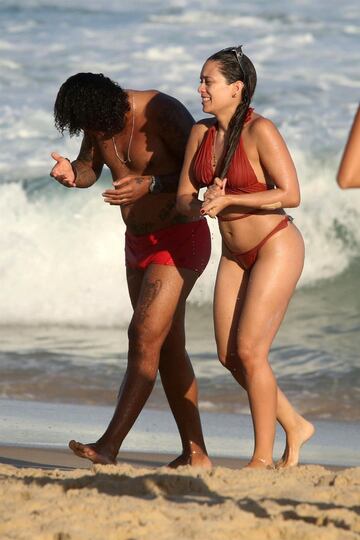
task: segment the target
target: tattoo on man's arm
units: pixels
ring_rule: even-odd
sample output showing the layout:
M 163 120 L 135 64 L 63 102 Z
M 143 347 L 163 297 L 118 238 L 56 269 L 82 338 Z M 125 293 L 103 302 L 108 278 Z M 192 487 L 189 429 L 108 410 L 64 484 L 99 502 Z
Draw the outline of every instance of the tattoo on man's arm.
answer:
M 101 172 L 101 166 L 97 172 L 94 166 L 94 144 L 92 138 L 87 134 L 85 134 L 83 139 L 78 157 L 76 160 L 72 162 L 72 166 L 76 177 L 76 184 L 80 187 L 87 187 L 93 184 L 97 179 Z
M 89 134 L 84 134 L 84 137 L 81 146 L 79 154 L 77 159 L 84 162 L 92 162 L 93 158 L 94 146 L 93 141 Z
M 143 291 L 139 308 L 139 322 L 142 324 L 149 315 L 149 309 L 155 299 L 158 295 L 161 289 L 162 285 L 161 280 L 157 279 L 154 281 L 146 280 L 143 287 Z

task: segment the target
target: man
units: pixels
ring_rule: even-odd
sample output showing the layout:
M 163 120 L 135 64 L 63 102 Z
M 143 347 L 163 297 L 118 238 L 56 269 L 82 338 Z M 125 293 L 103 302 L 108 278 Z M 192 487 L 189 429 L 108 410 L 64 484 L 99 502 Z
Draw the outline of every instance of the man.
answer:
M 174 98 L 154 90 L 145 91 L 125 90 L 102 74 L 80 73 L 69 78 L 60 88 L 54 107 L 55 123 L 60 132 L 69 131 L 70 135 L 84 133 L 78 158 L 72 162 L 56 153 L 51 154 L 56 163 L 50 174 L 65 187 L 88 188 L 97 181 L 105 163 L 112 173 L 114 189 L 108 189 L 103 193 L 104 201 L 112 205 L 119 205 L 126 228 L 125 252 L 128 288 L 134 311 L 128 331 L 129 339 L 128 363 L 113 416 L 105 432 L 97 442 L 88 444 L 70 441 L 69 445 L 74 453 L 95 463 L 115 463 L 120 446 L 145 404 L 152 390 L 159 370 L 163 386 L 179 430 L 183 448 L 182 454 L 169 465 L 174 467 L 186 464 L 207 467 L 211 464 L 206 452 L 197 405 L 197 387 L 192 367 L 185 349 L 184 319 L 186 299 L 210 257 L 210 234 L 205 220 L 194 221 L 179 215 L 175 207 L 177 186 L 187 139 L 194 121 L 184 106 Z

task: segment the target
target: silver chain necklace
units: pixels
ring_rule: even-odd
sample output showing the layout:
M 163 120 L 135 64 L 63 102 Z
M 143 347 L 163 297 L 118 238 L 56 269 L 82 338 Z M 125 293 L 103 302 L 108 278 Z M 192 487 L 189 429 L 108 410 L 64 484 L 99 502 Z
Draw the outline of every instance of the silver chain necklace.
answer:
M 132 126 L 127 153 L 127 157 L 125 160 L 120 157 L 115 141 L 114 136 L 112 136 L 112 141 L 115 153 L 116 156 L 123 165 L 126 165 L 127 163 L 131 163 L 130 152 L 130 150 L 132 142 L 134 130 L 135 118 L 135 110 L 136 110 L 135 106 L 134 95 L 132 97 Z

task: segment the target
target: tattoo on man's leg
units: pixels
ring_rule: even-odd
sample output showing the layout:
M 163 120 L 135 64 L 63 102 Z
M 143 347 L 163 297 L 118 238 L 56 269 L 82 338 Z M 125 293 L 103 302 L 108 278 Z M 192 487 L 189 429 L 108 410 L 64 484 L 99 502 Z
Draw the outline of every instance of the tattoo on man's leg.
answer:
M 152 282 L 148 280 L 145 281 L 142 297 L 141 304 L 139 307 L 139 318 L 141 323 L 145 321 L 145 320 L 148 315 L 148 311 L 151 305 L 156 297 L 159 293 L 161 289 L 162 283 L 160 279 L 156 279 L 156 280 Z

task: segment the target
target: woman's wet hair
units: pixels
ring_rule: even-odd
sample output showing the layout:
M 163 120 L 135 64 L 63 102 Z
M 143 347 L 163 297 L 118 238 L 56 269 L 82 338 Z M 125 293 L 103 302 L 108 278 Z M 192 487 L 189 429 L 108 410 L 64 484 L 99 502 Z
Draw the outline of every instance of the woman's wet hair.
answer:
M 220 176 L 221 178 L 225 177 L 229 166 L 239 141 L 241 133 L 256 86 L 257 78 L 255 67 L 251 61 L 242 51 L 242 46 L 223 49 L 210 56 L 206 61 L 216 61 L 219 65 L 219 69 L 225 78 L 228 84 L 230 84 L 239 80 L 243 82 L 242 99 L 230 121 L 228 144 Z
M 115 82 L 102 74 L 84 73 L 79 73 L 67 79 L 62 85 L 57 95 L 54 107 L 55 126 L 62 133 L 68 129 L 70 136 L 77 135 L 82 131 L 89 130 L 114 133 L 121 131 L 125 124 L 125 115 L 130 109 L 127 93 Z

